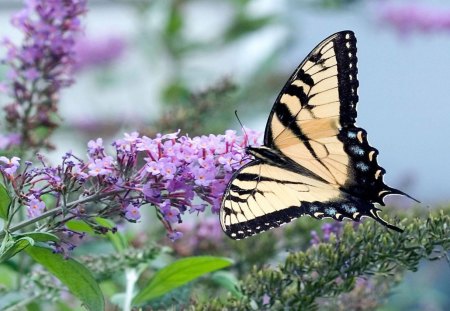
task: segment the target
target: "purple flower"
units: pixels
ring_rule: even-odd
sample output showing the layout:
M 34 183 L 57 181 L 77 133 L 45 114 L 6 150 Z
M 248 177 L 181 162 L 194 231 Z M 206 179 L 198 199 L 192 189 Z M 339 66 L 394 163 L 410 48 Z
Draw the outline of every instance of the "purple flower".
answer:
M 81 158 L 68 151 L 62 158 L 62 162 L 55 166 L 49 165 L 43 156 L 38 156 L 41 167 L 32 166 L 30 162 L 19 175 L 15 176 L 15 185 L 27 185 L 14 190 L 23 198 L 29 198 L 28 213 L 34 217 L 47 208 L 51 210 L 64 206 L 68 208 L 70 214 L 83 220 L 98 216 L 115 218 L 122 217 L 132 222 L 140 219 L 140 211 L 150 205 L 157 209 L 159 218 L 172 239 L 181 237 L 180 228 L 186 211 L 199 214 L 205 212 L 209 206 L 214 214 L 218 212 L 225 187 L 234 170 L 246 162 L 241 160 L 244 154 L 244 142 L 248 139 L 239 136 L 213 135 L 191 138 L 187 136 L 177 137 L 178 133 L 165 135 L 159 134 L 153 139 L 133 132 L 114 142 L 115 152 L 113 156 L 106 155 L 103 146 L 103 141 L 99 139 L 88 143 L 88 161 L 84 162 Z M 203 222 L 199 224 L 197 239 L 217 239 L 223 235 L 215 217 L 213 222 Z M 19 158 L 0 157 L 0 174 L 10 179 L 7 169 L 19 167 Z M 37 198 L 44 194 L 55 198 L 48 201 L 55 206 L 47 206 Z M 69 193 L 72 201 L 60 200 Z M 61 221 L 60 228 L 53 228 L 56 232 L 66 225 Z M 223 161 L 218 159 L 234 159 L 235 163 L 231 160 Z
M 102 138 L 98 138 L 94 141 L 95 140 L 90 140 L 88 143 L 88 151 L 90 155 L 94 155 L 100 153 L 102 153 L 104 150 L 103 144 L 103 140 Z
M 169 179 L 173 179 L 177 168 L 175 164 L 171 162 L 168 158 L 162 158 L 158 163 L 158 165 L 160 173 L 164 178 Z
M 332 234 L 336 236 L 339 236 L 342 230 L 343 224 L 339 222 L 335 222 L 331 223 L 324 223 L 321 228 L 322 232 L 322 240 L 319 235 L 315 230 L 311 231 L 311 241 L 310 241 L 312 245 L 318 244 L 322 242 L 328 242 L 330 239 Z
M 199 186 L 209 186 L 214 178 L 215 178 L 215 175 L 213 171 L 204 168 L 198 167 L 192 168 L 192 172 L 195 180 L 195 184 Z
M 190 146 L 188 146 L 182 145 L 178 151 L 178 152 L 176 155 L 177 159 L 181 161 L 183 161 L 187 163 L 191 163 L 197 158 L 195 149 L 194 149 Z
M 155 140 L 148 137 L 142 137 L 140 141 L 136 144 L 138 152 L 139 151 L 146 151 L 150 153 L 150 154 L 154 156 L 157 154 L 158 154 L 158 144 Z
M 262 298 L 262 304 L 265 305 L 270 304 L 271 299 L 269 295 L 266 293 L 265 293 Z
M 163 214 L 164 219 L 170 223 L 177 223 L 179 220 L 179 214 L 180 214 L 179 210 L 176 209 L 171 207 L 171 205 L 170 201 L 167 200 L 163 202 L 163 203 L 161 206 L 161 211 Z
M 225 171 L 230 172 L 233 170 L 232 167 L 233 162 L 235 162 L 234 158 L 232 154 L 224 154 L 224 155 L 219 157 L 218 160 L 220 164 L 222 164 Z
M 30 196 L 30 200 L 26 206 L 27 206 L 27 214 L 29 218 L 34 218 L 42 214 L 45 209 L 46 206 L 44 202 L 37 199 L 33 196 Z
M 184 235 L 181 232 L 177 231 L 172 231 L 167 234 L 168 238 L 173 242 L 181 238 Z
M 79 164 L 75 164 L 72 168 L 71 174 L 77 179 L 81 181 L 85 181 L 89 176 L 88 174 L 84 172 L 84 166 L 83 166 Z
M 20 165 L 19 160 L 20 162 L 20 158 L 16 157 L 15 156 L 10 159 L 4 156 L 1 156 L 0 158 L 0 162 L 2 162 L 6 164 L 1 166 L 6 174 L 7 173 L 10 176 L 12 176 L 16 171 Z
M 125 208 L 125 218 L 129 220 L 136 221 L 140 219 L 141 215 L 138 207 L 133 204 L 129 203 Z
M 11 23 L 24 34 L 21 41 L 16 43 L 9 39 L 3 40 L 2 44 L 6 49 L 6 55 L 1 61 L 8 66 L 7 94 L 12 97 L 13 102 L 6 107 L 8 124 L 12 131 L 22 134 L 21 140 L 25 145 L 34 147 L 39 146 L 50 147 L 45 138 L 37 138 L 30 133 L 40 127 L 50 128 L 48 136 L 57 125 L 53 120 L 56 113 L 60 89 L 69 86 L 73 81 L 71 73 L 74 62 L 74 47 L 75 37 L 81 30 L 79 17 L 86 12 L 86 0 L 69 1 L 51 0 L 44 1 L 25 1 L 25 8 L 13 16 Z
M 136 132 L 130 133 L 132 134 L 125 133 L 123 139 L 119 139 L 115 141 L 113 145 L 117 148 L 116 149 L 122 151 L 120 152 L 128 153 L 132 152 L 133 149 L 136 148 L 136 142 L 140 141 L 139 134 Z
M 75 47 L 76 59 L 75 70 L 80 71 L 90 67 L 99 66 L 106 66 L 118 59 L 123 55 L 126 49 L 127 45 L 124 39 L 116 35 L 112 36 L 93 39 L 89 38 L 79 38 L 76 42 Z
M 318 236 L 317 231 L 313 230 L 309 233 L 311 234 L 311 238 L 310 243 L 313 245 L 319 244 L 321 241 L 320 237 Z
M 88 165 L 89 170 L 88 174 L 91 176 L 107 175 L 111 173 L 112 173 L 111 166 L 111 159 L 110 157 L 106 157 L 102 159 L 96 159 Z
M 384 6 L 380 9 L 381 13 L 379 15 L 380 21 L 394 28 L 401 34 L 408 34 L 415 31 L 422 32 L 429 32 L 450 31 L 450 10 L 433 9 L 432 7 L 419 6 L 415 4 L 408 4 L 410 5 L 396 6 Z
M 157 161 L 152 161 L 148 158 L 145 158 L 145 160 L 150 160 L 150 162 L 147 163 L 145 168 L 147 172 L 148 172 L 153 175 L 159 175 L 160 173 L 160 166 Z

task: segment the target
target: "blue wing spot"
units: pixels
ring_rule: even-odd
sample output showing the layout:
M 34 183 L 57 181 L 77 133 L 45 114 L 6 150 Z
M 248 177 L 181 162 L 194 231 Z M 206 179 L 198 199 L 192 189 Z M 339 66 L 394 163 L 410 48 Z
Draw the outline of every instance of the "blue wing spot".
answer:
M 315 205 L 310 205 L 309 210 L 310 208 L 310 212 L 315 212 L 319 210 L 319 207 Z
M 326 208 L 325 211 L 325 213 L 331 216 L 335 215 L 336 213 L 336 209 L 334 208 Z
M 356 138 L 357 136 L 358 135 L 354 132 L 348 132 L 347 134 L 348 138 Z
M 350 145 L 350 149 L 353 154 L 361 156 L 364 155 L 364 150 L 360 147 L 356 145 L 352 145 L 351 147 Z
M 368 171 L 369 170 L 369 166 L 363 162 L 358 162 L 357 164 L 356 162 L 356 167 L 360 170 L 364 172 Z
M 352 214 L 356 212 L 357 210 L 357 208 L 349 204 L 343 204 L 341 205 L 342 209 L 343 209 L 348 213 Z
M 343 209 L 347 212 L 350 212 L 351 206 L 347 204 L 342 204 L 341 207 Z

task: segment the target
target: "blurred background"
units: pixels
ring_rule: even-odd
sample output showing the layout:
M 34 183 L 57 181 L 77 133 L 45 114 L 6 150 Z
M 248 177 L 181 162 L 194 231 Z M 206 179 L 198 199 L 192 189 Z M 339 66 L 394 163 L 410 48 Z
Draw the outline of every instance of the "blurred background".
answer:
M 317 43 L 335 32 L 348 29 L 354 31 L 358 40 L 360 99 L 357 124 L 367 130 L 369 141 L 380 151 L 379 162 L 387 171 L 385 179 L 389 185 L 403 190 L 421 201 L 423 209 L 449 201 L 450 106 L 450 3 L 444 0 L 436 1 L 281 0 L 277 1 L 261 0 L 155 0 L 91 1 L 85 22 L 85 34 L 77 42 L 78 62 L 75 85 L 63 91 L 60 112 L 64 120 L 56 139 L 56 157 L 69 149 L 84 155 L 88 139 L 102 137 L 108 142 L 128 131 L 138 130 L 149 135 L 180 129 L 191 136 L 222 132 L 229 127 L 241 131 L 234 115 L 236 109 L 245 126 L 262 131 L 274 100 L 294 69 Z M 449 274 L 445 263 L 427 263 L 427 268 L 407 276 L 408 282 L 403 283 L 388 300 L 385 310 L 441 310 L 450 309 Z M 0 0 L 0 36 L 19 36 L 9 23 L 10 15 L 22 7 L 19 1 Z M 413 205 L 408 200 L 390 201 L 406 207 Z
M 448 62 L 450 58 L 450 6 L 447 1 L 392 1 L 320 0 L 316 1 L 296 0 L 270 1 L 266 0 L 202 1 L 187 0 L 157 1 L 108 1 L 92 0 L 87 14 L 85 36 L 78 41 L 79 61 L 75 85 L 64 92 L 60 111 L 66 122 L 66 134 L 73 138 L 60 140 L 66 144 L 57 144 L 60 153 L 68 149 L 84 148 L 86 139 L 134 130 L 147 126 L 166 113 L 165 123 L 155 127 L 155 131 L 176 130 L 182 125 L 175 122 L 177 115 L 192 114 L 192 123 L 181 128 L 192 135 L 223 132 L 226 128 L 240 129 L 233 112 L 237 109 L 245 126 L 263 130 L 269 111 L 278 93 L 291 73 L 311 49 L 324 38 L 337 31 L 348 29 L 355 31 L 358 41 L 360 95 L 358 125 L 368 130 L 370 143 L 380 150 L 379 162 L 387 171 L 386 180 L 392 186 L 403 189 L 427 205 L 447 201 L 450 197 L 448 178 L 450 171 L 448 135 L 450 131 L 450 112 L 448 84 L 450 77 Z M 9 16 L 20 8 L 20 2 L 0 0 L 0 35 L 14 36 L 14 30 L 9 23 Z

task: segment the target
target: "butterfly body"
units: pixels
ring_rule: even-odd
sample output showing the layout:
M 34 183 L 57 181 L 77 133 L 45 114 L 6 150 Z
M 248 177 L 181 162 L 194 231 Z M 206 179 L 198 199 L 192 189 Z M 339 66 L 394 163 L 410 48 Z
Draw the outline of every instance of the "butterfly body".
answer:
M 358 82 L 357 77 L 356 39 L 352 31 L 344 31 L 335 34 L 321 42 L 305 59 L 291 76 L 277 98 L 270 114 L 266 127 L 263 146 L 246 148 L 246 152 L 255 158 L 233 174 L 225 192 L 220 212 L 221 225 L 225 233 L 234 239 L 241 239 L 279 226 L 303 215 L 309 215 L 318 219 L 329 217 L 340 221 L 346 218 L 359 221 L 361 217 L 370 217 L 389 228 L 398 231 L 402 230 L 386 222 L 378 216 L 379 209 L 373 203 L 384 205 L 383 198 L 389 194 L 406 194 L 383 183 L 384 169 L 377 164 L 376 157 L 379 152 L 368 144 L 366 130 L 355 126 Z

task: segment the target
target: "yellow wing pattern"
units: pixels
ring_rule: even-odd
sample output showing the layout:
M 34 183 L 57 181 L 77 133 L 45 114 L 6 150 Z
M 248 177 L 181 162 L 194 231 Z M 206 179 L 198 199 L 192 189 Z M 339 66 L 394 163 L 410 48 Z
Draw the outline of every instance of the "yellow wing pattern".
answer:
M 352 31 L 344 31 L 335 34 L 322 41 L 305 59 L 295 71 L 280 93 L 271 111 L 265 131 L 264 147 L 248 147 L 247 152 L 255 157 L 255 160 L 246 165 L 233 175 L 224 196 L 220 213 L 222 228 L 231 238 L 240 239 L 276 227 L 302 215 L 307 214 L 317 218 L 331 217 L 337 220 L 348 218 L 358 221 L 362 216 L 370 217 L 390 228 L 401 232 L 401 229 L 387 223 L 378 216 L 378 209 L 372 203 L 384 204 L 382 199 L 389 194 L 407 194 L 383 184 L 384 169 L 377 164 L 376 157 L 379 152 L 368 144 L 365 130 L 355 126 L 358 82 L 357 76 L 356 39 Z

